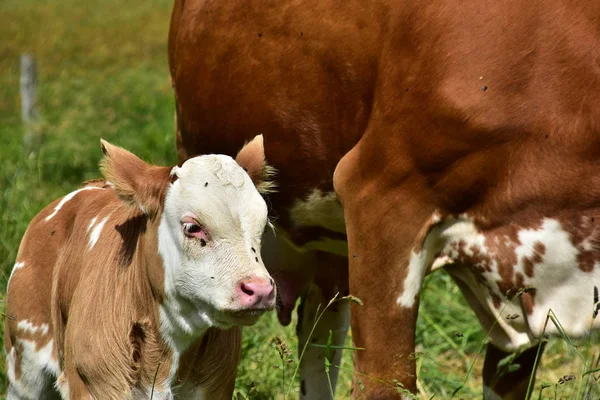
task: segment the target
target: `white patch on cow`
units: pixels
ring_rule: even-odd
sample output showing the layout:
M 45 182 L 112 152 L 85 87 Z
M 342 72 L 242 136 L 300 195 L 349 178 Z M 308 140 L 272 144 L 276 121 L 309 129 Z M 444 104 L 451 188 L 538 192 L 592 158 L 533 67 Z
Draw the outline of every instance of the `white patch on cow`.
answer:
M 526 285 L 528 279 L 525 273 L 524 262 L 525 258 L 533 258 L 535 254 L 534 248 L 537 243 L 541 243 L 545 246 L 559 245 L 560 249 L 568 252 L 562 255 L 556 254 L 552 249 L 546 248 L 548 255 L 544 254 L 542 258 L 552 257 L 555 255 L 559 255 L 558 259 L 548 260 L 552 262 L 566 261 L 576 257 L 577 249 L 572 246 L 568 232 L 563 231 L 558 221 L 551 219 L 544 219 L 542 226 L 539 230 L 533 229 L 523 229 L 518 232 L 518 237 L 521 244 L 516 248 L 515 252 L 517 256 L 517 264 L 515 265 L 513 278 L 516 279 L 516 273 L 521 273 L 525 278 Z M 534 273 L 540 269 L 545 268 L 543 260 L 542 266 L 535 269 Z
M 48 387 L 50 377 L 55 379 L 60 373 L 60 369 L 57 362 L 53 357 L 53 345 L 54 341 L 50 340 L 43 348 L 36 349 L 37 345 L 35 341 L 17 338 L 7 357 L 7 361 L 8 365 L 7 374 L 9 382 L 9 398 L 41 398 Z M 17 356 L 16 351 L 17 347 L 19 349 L 20 369 L 20 379 L 16 379 L 15 361 Z
M 102 189 L 102 188 L 94 186 L 90 186 L 82 188 L 81 188 L 70 193 L 63 197 L 54 209 L 52 213 L 45 218 L 46 222 L 53 218 L 64 205 L 69 201 L 77 194 L 83 191 L 89 190 Z
M 68 381 L 64 373 L 62 373 L 58 378 L 56 381 L 54 386 L 56 389 L 60 394 L 63 399 L 70 399 L 70 392 L 69 388 Z
M 488 256 L 490 255 L 486 245 L 486 237 L 478 231 L 472 219 L 468 218 L 464 219 L 455 219 L 449 216 L 440 227 L 440 238 L 443 243 L 443 248 L 442 252 L 450 257 L 444 261 L 448 263 L 459 255 L 458 251 L 453 248 L 453 244 L 456 244 L 462 241 L 464 245 L 462 248 L 466 256 L 471 257 L 474 255 L 474 250 L 477 250 L 478 254 Z M 492 259 L 490 266 L 493 272 L 486 272 L 485 275 L 488 280 L 495 281 L 501 279 L 498 273 L 496 260 Z
M 459 255 L 458 250 L 453 246 L 462 241 L 461 251 L 468 257 L 474 256 L 476 251 L 479 256 L 491 256 L 486 245 L 486 236 L 479 232 L 474 222 L 468 215 L 465 214 L 458 218 L 448 216 L 432 227 L 424 241 L 420 252 L 412 252 L 402 294 L 397 298 L 397 304 L 406 307 L 413 307 L 420 291 L 424 273 L 447 266 L 452 275 L 459 276 L 466 282 L 478 302 L 483 306 L 478 309 L 489 315 L 493 316 L 494 326 L 501 328 L 504 333 L 500 335 L 493 335 L 494 343 L 503 348 L 517 349 L 531 342 L 528 334 L 511 326 L 495 307 L 489 294 L 489 289 L 476 281 L 472 272 L 461 267 L 457 269 L 453 267 L 454 262 Z M 501 279 L 497 269 L 497 262 L 493 257 L 489 265 L 491 272 L 485 271 L 483 275 L 492 287 L 496 287 L 496 282 Z M 507 303 L 501 309 L 504 314 L 510 313 L 522 315 L 521 307 L 515 304 Z M 441 254 L 437 258 L 433 258 L 436 254 Z M 521 317 L 519 323 L 524 322 Z
M 445 220 L 439 230 L 440 238 L 445 246 L 444 250 L 456 256 L 456 252 L 451 247 L 452 243 L 457 243 L 461 240 L 465 242 L 464 251 L 467 256 L 473 256 L 475 248 L 482 254 L 488 254 L 486 246 L 486 237 L 478 231 L 472 219 L 471 218 L 455 219 L 451 217 L 445 218 Z
M 442 215 L 441 214 L 438 210 L 435 210 L 430 218 L 430 224 L 433 225 L 437 224 L 437 223 L 441 222 Z
M 535 307 L 532 314 L 528 318 L 529 325 L 536 338 L 541 336 L 548 311 L 552 310 L 569 336 L 574 337 L 580 337 L 586 334 L 590 329 L 600 327 L 600 318 L 593 319 L 594 299 L 593 301 L 594 286 L 600 282 L 600 269 L 595 269 L 590 272 L 584 272 L 579 267 L 578 259 L 579 251 L 572 243 L 570 239 L 570 234 L 563 229 L 559 221 L 552 219 L 544 219 L 542 226 L 538 231 L 528 233 L 537 235 L 536 241 L 543 243 L 546 249 L 543 263 L 536 267 L 534 277 L 526 280 L 526 284 L 537 289 L 535 297 Z M 546 332 L 552 334 L 559 334 L 558 328 L 549 322 Z
M 485 285 L 475 279 L 473 273 L 465 267 L 448 267 L 448 271 L 456 278 L 464 282 L 463 289 L 468 291 L 467 299 L 475 310 L 486 330 L 493 329 L 490 333 L 490 340 L 498 347 L 506 351 L 513 351 L 529 345 L 541 337 L 549 310 L 553 311 L 569 337 L 581 337 L 594 328 L 600 328 L 600 318 L 593 319 L 594 287 L 600 280 L 600 263 L 596 262 L 595 267 L 591 272 L 585 272 L 580 268 L 578 258 L 580 252 L 591 249 L 591 242 L 581 244 L 579 248 L 572 243 L 571 236 L 556 219 L 544 218 L 539 229 L 524 228 L 518 232 L 518 246 L 507 236 L 501 240 L 508 250 L 514 248 L 517 262 L 513 267 L 512 283 L 516 283 L 518 274 L 522 276 L 524 286 L 537 289 L 533 298 L 534 305 L 530 316 L 526 313 L 520 297 L 510 299 L 500 296 L 501 306 L 494 305 L 490 293 L 490 288 L 500 294 L 498 283 L 505 280 L 499 275 L 496 254 L 490 254 L 486 247 L 485 236 L 479 232 L 472 221 L 458 219 L 448 226 L 449 218 L 444 222 L 440 237 L 445 244 L 442 253 L 452 258 L 457 257 L 457 251 L 449 244 L 462 241 L 461 251 L 473 256 L 471 249 L 476 249 L 479 255 L 486 256 L 482 262 L 489 263 L 489 268 L 481 272 Z M 525 275 L 525 258 L 531 262 L 535 261 L 532 278 Z M 551 322 L 547 325 L 545 333 L 552 335 L 559 334 L 558 328 Z M 539 243 L 545 247 L 543 253 L 536 257 L 536 247 Z M 436 261 L 435 265 L 445 265 L 448 260 Z M 506 319 L 507 315 L 516 315 L 517 318 Z
M 17 329 L 23 330 L 24 331 L 28 333 L 35 334 L 40 333 L 43 335 L 47 335 L 48 333 L 49 328 L 48 324 L 44 323 L 39 326 L 34 325 L 34 324 L 27 320 L 20 320 L 17 325 Z
M 95 218 L 92 218 L 88 226 L 87 231 L 88 232 L 90 231 L 95 224 L 97 220 L 97 217 L 93 217 Z
M 26 388 L 24 388 L 20 381 L 16 379 L 16 353 L 14 345 L 6 356 L 6 372 L 8 380 L 9 385 L 8 390 L 8 396 L 12 396 L 14 398 L 25 397 L 21 395 L 26 393 Z
M 91 230 L 89 241 L 89 248 L 91 251 L 99 239 L 102 230 L 110 215 L 108 215 Z
M 493 288 L 496 292 L 500 293 L 496 283 L 503 280 L 498 271 L 498 263 L 495 258 L 495 254 L 491 254 L 487 248 L 485 235 L 478 230 L 473 220 L 467 216 L 463 218 L 455 219 L 449 216 L 444 222 L 444 229 L 441 235 L 444 246 L 442 253 L 447 254 L 453 259 L 458 256 L 458 252 L 451 245 L 463 242 L 462 250 L 467 257 L 472 257 L 475 249 L 480 256 L 490 257 L 490 271 L 483 271 L 482 275 L 488 283 L 489 287 L 484 286 L 475 279 L 472 272 L 462 267 L 455 269 L 451 266 L 449 272 L 467 282 L 473 296 L 472 300 L 476 299 L 480 306 L 475 306 L 471 301 L 471 306 L 476 310 L 485 331 L 490 333 L 490 340 L 496 345 L 506 351 L 515 351 L 522 347 L 530 345 L 532 339 L 527 331 L 526 323 L 521 305 L 516 302 L 505 301 L 504 296 L 500 309 L 495 308 L 488 288 Z M 510 247 L 514 244 L 508 235 L 503 237 L 505 247 Z M 509 321 L 504 317 L 508 314 L 520 316 L 513 320 Z M 491 318 L 483 318 L 484 314 L 488 314 Z
M 10 275 L 7 284 L 7 288 L 9 286 L 14 273 L 19 269 L 23 268 L 25 264 L 24 262 L 16 262 L 14 265 Z
M 290 216 L 293 222 L 297 226 L 319 226 L 334 232 L 342 233 L 346 233 L 343 210 L 338 200 L 335 192 L 323 192 L 319 189 L 315 189 L 303 200 L 296 200 L 290 210 Z
M 445 267 L 448 266 L 454 262 L 449 256 L 442 256 L 437 258 L 436 258 L 432 264 L 431 270 L 432 272 Z
M 586 238 L 581 244 L 580 247 L 581 245 L 582 250 L 587 251 L 593 251 L 595 250 L 594 246 L 590 240 Z
M 436 210 L 429 219 L 425 230 L 431 228 L 424 240 L 420 251 L 412 251 L 410 257 L 408 265 L 406 278 L 404 279 L 402 292 L 396 301 L 397 305 L 409 308 L 413 308 L 417 296 L 420 292 L 424 276 L 429 272 L 434 262 L 434 256 L 438 253 L 441 248 L 442 242 L 442 235 L 448 224 L 440 223 L 441 219 L 438 211 Z
M 430 252 L 425 250 L 418 253 L 412 252 L 409 263 L 407 275 L 403 283 L 403 287 L 402 294 L 397 299 L 397 304 L 407 308 L 411 308 L 415 305 L 416 297 L 420 291 L 423 278 L 434 255 Z
M 35 346 L 30 349 L 36 353 L 39 365 L 44 365 L 44 369 L 48 372 L 52 374 L 55 379 L 60 373 L 60 368 L 57 360 L 53 356 L 54 344 L 54 340 L 50 340 L 45 346 L 36 351 Z

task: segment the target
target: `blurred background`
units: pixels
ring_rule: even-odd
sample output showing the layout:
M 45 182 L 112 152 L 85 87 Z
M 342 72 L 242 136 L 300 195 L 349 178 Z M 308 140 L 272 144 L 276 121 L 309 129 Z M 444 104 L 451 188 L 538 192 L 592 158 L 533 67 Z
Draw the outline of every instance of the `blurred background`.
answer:
M 49 202 L 74 190 L 84 181 L 99 176 L 98 163 L 101 155 L 99 139 L 103 138 L 128 149 L 147 161 L 164 165 L 176 163 L 173 120 L 174 104 L 169 78 L 166 51 L 171 0 L 112 0 L 0 0 L 0 172 L 0 298 L 4 297 L 6 282 L 14 264 L 20 240 L 30 220 Z M 481 398 L 481 372 L 486 340 L 474 315 L 449 277 L 441 272 L 426 279 L 420 310 L 417 335 L 418 351 L 416 355 L 419 377 L 420 399 L 447 399 L 458 387 L 465 386 L 453 397 L 463 399 Z M 262 318 L 258 325 L 244 330 L 243 361 L 239 369 L 236 392 L 241 399 L 283 399 L 289 385 L 293 385 L 291 398 L 298 398 L 298 379 L 291 380 L 297 361 L 294 322 L 287 328 L 281 327 L 274 314 Z M 584 366 L 579 354 L 586 348 L 589 357 L 597 356 L 598 338 L 583 340 L 583 346 L 576 350 L 564 340 L 553 340 L 547 348 L 539 373 L 534 398 L 600 398 L 586 389 L 596 384 L 594 373 L 582 377 Z M 20 87 L 20 57 L 24 54 L 33 55 L 37 66 L 37 115 L 29 125 L 22 122 Z M 351 355 L 347 352 L 342 363 L 337 399 L 349 399 L 352 369 Z M 280 338 L 293 352 L 292 361 L 283 364 L 275 345 L 275 338 Z M 0 368 L 0 397 L 4 397 L 6 382 L 3 364 Z M 559 379 L 568 374 L 577 375 L 577 379 L 561 385 Z M 550 386 L 538 397 L 542 383 Z

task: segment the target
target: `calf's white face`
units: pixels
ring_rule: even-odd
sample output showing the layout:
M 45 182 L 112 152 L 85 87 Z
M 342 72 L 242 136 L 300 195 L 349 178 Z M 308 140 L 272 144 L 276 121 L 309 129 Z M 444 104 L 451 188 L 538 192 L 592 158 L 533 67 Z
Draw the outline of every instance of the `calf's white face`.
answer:
M 101 164 L 104 175 L 112 184 L 118 197 L 127 204 L 138 206 L 147 216 L 158 216 L 158 249 L 164 273 L 164 297 L 160 306 L 162 331 L 173 344 L 184 349 L 193 339 L 212 326 L 223 328 L 254 323 L 263 312 L 275 308 L 275 288 L 260 256 L 261 238 L 267 223 L 267 207 L 257 188 L 265 192 L 270 188 L 270 182 L 267 178 L 269 169 L 265 162 L 263 140 L 260 134 L 241 149 L 235 159 L 222 155 L 205 155 L 189 159 L 179 167 L 158 167 L 147 164 L 128 151 L 102 141 L 104 156 Z
M 159 229 L 159 252 L 163 258 L 165 271 L 165 289 L 167 296 L 176 300 L 189 312 L 196 313 L 206 323 L 220 327 L 226 327 L 236 324 L 246 325 L 254 323 L 262 312 L 273 308 L 275 303 L 275 287 L 260 257 L 261 237 L 267 225 L 267 206 L 247 173 L 232 158 L 222 155 L 206 155 L 189 159 L 180 167 L 174 167 L 172 173 L 176 178 L 166 193 L 163 213 Z

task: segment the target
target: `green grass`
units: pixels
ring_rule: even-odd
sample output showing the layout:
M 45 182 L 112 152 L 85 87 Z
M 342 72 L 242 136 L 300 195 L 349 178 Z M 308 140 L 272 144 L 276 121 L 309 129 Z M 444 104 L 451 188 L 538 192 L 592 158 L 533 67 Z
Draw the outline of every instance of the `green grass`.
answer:
M 0 287 L 4 288 L 14 262 L 20 239 L 30 219 L 48 202 L 73 190 L 83 181 L 98 176 L 97 164 L 100 157 L 99 141 L 101 137 L 127 148 L 149 161 L 164 164 L 175 163 L 175 150 L 173 132 L 173 101 L 168 75 L 166 56 L 166 41 L 171 4 L 169 0 L 143 1 L 92 0 L 84 2 L 72 0 L 5 0 L 0 3 L 0 107 L 0 261 L 2 265 Z M 426 279 L 417 331 L 417 351 L 422 353 L 418 361 L 420 398 L 446 399 L 466 380 L 466 386 L 457 397 L 462 399 L 481 398 L 481 371 L 484 358 L 477 355 L 485 335 L 451 279 L 446 274 L 437 274 Z M 244 332 L 243 362 L 239 369 L 237 391 L 252 399 L 283 398 L 281 362 L 273 341 L 278 336 L 293 349 L 297 348 L 294 326 L 282 328 L 272 313 Z M 534 398 L 538 398 L 540 383 L 545 381 L 553 385 L 544 391 L 544 398 L 554 398 L 554 387 L 559 398 L 585 398 L 580 387 L 583 364 L 576 355 L 576 350 L 563 340 L 553 340 L 547 348 L 539 373 Z M 45 138 L 40 151 L 32 154 L 23 151 L 19 93 L 19 54 L 29 52 L 35 55 L 39 69 L 38 102 L 42 118 L 38 128 Z M 344 399 L 349 397 L 352 368 L 351 354 L 347 352 L 344 357 L 337 398 Z M 294 353 L 292 363 L 286 366 L 286 377 L 290 377 L 299 357 Z M 562 385 L 555 385 L 566 374 L 577 375 L 577 379 Z M 594 346 L 585 343 L 578 351 L 593 350 Z M 4 392 L 5 379 L 0 376 L 0 393 Z M 298 397 L 296 385 L 291 397 Z

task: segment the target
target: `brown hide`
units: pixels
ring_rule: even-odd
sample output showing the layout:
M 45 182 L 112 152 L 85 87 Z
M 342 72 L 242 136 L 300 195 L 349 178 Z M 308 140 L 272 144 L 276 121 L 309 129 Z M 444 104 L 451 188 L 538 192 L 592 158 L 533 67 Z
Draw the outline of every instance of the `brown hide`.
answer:
M 264 134 L 266 159 L 278 170 L 278 192 L 269 196 L 278 222 L 294 239 L 318 227 L 295 226 L 288 211 L 295 200 L 304 199 L 314 189 L 336 191 L 344 207 L 350 257 L 350 292 L 365 301 L 364 307 L 353 307 L 352 326 L 355 344 L 368 350 L 355 353 L 356 372 L 390 382 L 397 378 L 407 389 L 415 391 L 414 334 L 418 302 L 410 309 L 397 307 L 396 298 L 403 289 L 411 249 L 419 247 L 434 211 L 441 216 L 467 214 L 477 217 L 480 229 L 510 235 L 513 225 L 529 228 L 548 215 L 570 224 L 574 215 L 596 213 L 600 195 L 600 36 L 600 2 L 547 0 L 495 2 L 415 2 L 338 0 L 257 2 L 178 0 L 174 4 L 169 41 L 169 59 L 177 106 L 177 143 L 181 159 L 198 154 L 217 152 L 233 155 L 243 142 L 258 133 Z M 354 397 L 399 398 L 393 386 L 362 378 L 365 392 L 355 385 Z M 588 254 L 584 270 L 598 257 Z

